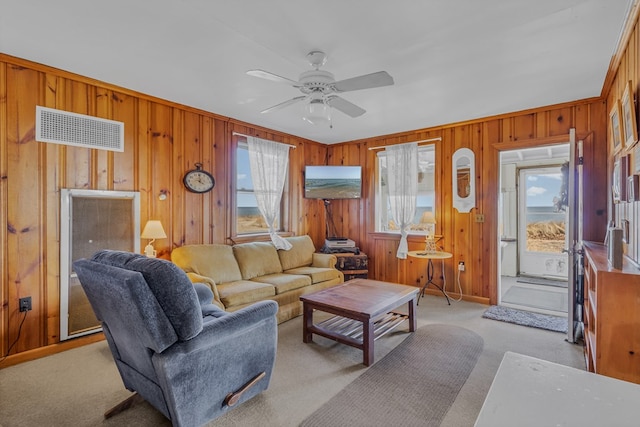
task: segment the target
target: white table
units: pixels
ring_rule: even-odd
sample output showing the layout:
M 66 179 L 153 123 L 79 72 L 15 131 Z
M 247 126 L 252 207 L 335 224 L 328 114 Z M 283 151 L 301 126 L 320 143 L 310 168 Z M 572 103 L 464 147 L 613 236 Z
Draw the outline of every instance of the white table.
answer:
M 476 427 L 529 427 L 552 426 L 573 427 L 610 426 L 615 427 L 640 426 L 640 385 L 604 376 L 511 352 L 506 352 L 500 365 L 475 424 Z

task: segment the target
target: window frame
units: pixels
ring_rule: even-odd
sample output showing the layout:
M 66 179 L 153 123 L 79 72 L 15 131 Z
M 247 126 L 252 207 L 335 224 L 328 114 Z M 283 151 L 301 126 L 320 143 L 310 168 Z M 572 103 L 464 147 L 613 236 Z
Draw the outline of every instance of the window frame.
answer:
M 232 207 L 229 211 L 229 220 L 230 240 L 235 243 L 255 241 L 270 241 L 270 236 L 268 231 L 263 232 L 241 233 L 238 232 L 238 190 L 237 186 L 238 168 L 238 149 L 249 149 L 246 137 L 239 135 L 233 135 L 229 159 L 229 169 L 231 172 L 229 190 L 229 206 Z M 279 228 L 277 234 L 284 237 L 292 235 L 291 230 L 290 214 L 289 213 L 291 203 L 290 192 L 291 158 L 289 158 L 289 165 L 281 199 Z
M 383 200 L 381 194 L 381 184 L 382 174 L 380 158 L 382 153 L 375 153 L 375 164 L 374 203 L 374 233 L 379 234 L 385 234 L 395 236 L 400 236 L 400 230 L 383 230 L 381 212 Z M 437 161 L 439 153 L 439 144 L 433 142 L 427 144 L 419 145 L 417 150 L 432 148 L 433 152 L 433 203 L 432 210 L 437 220 L 435 231 L 437 237 L 439 235 L 440 225 L 438 221 L 441 203 L 440 180 L 441 170 Z M 427 230 L 420 230 L 410 229 L 408 235 L 426 236 Z

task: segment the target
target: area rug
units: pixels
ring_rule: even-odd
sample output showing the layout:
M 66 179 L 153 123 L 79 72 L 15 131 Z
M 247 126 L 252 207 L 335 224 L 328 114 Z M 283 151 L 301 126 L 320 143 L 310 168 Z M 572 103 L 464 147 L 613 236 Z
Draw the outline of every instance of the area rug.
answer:
M 451 325 L 434 324 L 422 326 L 394 349 L 302 422 L 301 426 L 307 427 L 380 426 L 439 426 L 475 365 L 484 345 L 483 339 L 475 333 L 466 329 Z
M 492 306 L 483 313 L 484 318 L 501 321 L 558 332 L 566 333 L 568 326 L 567 318 L 536 313 L 518 310 L 506 307 L 498 306 Z
M 566 313 L 568 309 L 568 293 L 565 288 L 563 292 L 558 292 L 553 290 L 537 289 L 531 287 L 512 285 L 506 292 L 502 298 L 502 302 L 530 307 L 543 309 Z

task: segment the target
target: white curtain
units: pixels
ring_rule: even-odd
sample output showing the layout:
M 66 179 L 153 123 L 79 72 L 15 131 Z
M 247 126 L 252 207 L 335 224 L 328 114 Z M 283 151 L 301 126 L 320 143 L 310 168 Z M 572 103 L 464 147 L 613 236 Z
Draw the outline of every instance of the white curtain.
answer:
M 409 143 L 390 146 L 385 148 L 387 163 L 387 178 L 389 189 L 389 200 L 391 213 L 395 222 L 400 228 L 401 234 L 401 238 L 397 252 L 397 258 L 403 259 L 407 259 L 408 247 L 407 238 L 409 225 L 412 223 L 415 215 L 417 194 L 418 158 L 418 148 L 417 143 Z
M 288 167 L 290 146 L 253 137 L 247 137 L 251 174 L 258 207 L 268 226 L 271 239 L 277 249 L 289 250 L 293 245 L 277 234 L 274 224 L 280 210 L 280 204 Z

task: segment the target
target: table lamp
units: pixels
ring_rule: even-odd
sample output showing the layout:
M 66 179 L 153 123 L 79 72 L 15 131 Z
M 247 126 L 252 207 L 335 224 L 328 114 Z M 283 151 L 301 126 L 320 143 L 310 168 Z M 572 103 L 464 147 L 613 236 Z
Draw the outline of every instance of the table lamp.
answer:
M 426 230 L 425 248 L 425 252 L 432 253 L 437 251 L 435 243 L 435 227 L 436 221 L 433 212 L 429 211 L 425 211 L 420 219 L 420 223 L 424 225 Z
M 157 253 L 152 244 L 157 239 L 167 238 L 167 236 L 159 220 L 148 220 L 141 235 L 141 238 L 148 239 L 152 239 L 145 248 L 145 254 L 147 257 L 154 258 L 156 257 Z

